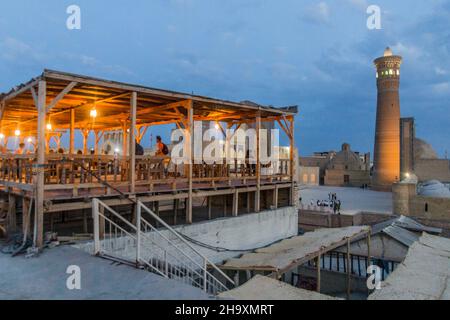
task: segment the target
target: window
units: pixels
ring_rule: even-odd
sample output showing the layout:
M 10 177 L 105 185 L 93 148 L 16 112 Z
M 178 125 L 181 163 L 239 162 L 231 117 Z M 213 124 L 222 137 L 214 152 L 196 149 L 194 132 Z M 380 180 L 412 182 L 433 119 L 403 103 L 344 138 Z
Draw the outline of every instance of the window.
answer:
M 429 206 L 427 202 L 425 205 L 425 211 L 427 214 L 429 210 Z
M 305 174 L 303 176 L 303 183 L 307 184 L 308 182 L 308 176 L 309 175 Z
M 310 177 L 310 182 L 314 184 L 315 182 L 316 184 L 316 178 L 315 174 L 311 174 Z
M 394 72 L 391 68 L 389 71 L 389 75 L 393 75 L 394 73 Z
M 396 70 L 397 77 L 398 76 L 400 75 L 400 70 Z

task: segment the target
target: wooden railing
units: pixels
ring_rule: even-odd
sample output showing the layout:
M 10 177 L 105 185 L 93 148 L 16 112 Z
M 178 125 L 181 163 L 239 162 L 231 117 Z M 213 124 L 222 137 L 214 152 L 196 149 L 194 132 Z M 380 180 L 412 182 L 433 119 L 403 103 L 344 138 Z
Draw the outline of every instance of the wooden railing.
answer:
M 130 164 L 129 157 L 102 155 L 81 155 L 47 154 L 44 167 L 45 185 L 65 185 L 98 183 L 98 178 L 109 183 L 125 183 L 130 181 Z M 136 176 L 136 182 L 163 181 L 169 179 L 187 179 L 185 172 L 185 166 L 173 163 L 169 157 L 136 156 L 136 165 L 134 169 Z M 236 161 L 230 164 L 193 164 L 193 179 L 198 182 L 219 180 L 242 179 L 256 179 L 256 165 L 245 161 Z M 0 181 L 6 181 L 24 184 L 32 184 L 37 161 L 36 156 L 32 155 L 0 155 Z M 270 164 L 261 166 L 261 177 L 285 177 L 289 175 L 290 161 L 282 159 L 274 166 Z

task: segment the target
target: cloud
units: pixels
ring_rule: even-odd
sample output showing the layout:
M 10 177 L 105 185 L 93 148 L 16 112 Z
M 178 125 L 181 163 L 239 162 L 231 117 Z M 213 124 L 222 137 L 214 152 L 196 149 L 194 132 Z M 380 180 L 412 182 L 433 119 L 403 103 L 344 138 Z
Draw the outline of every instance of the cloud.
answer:
M 11 37 L 7 37 L 2 41 L 0 43 L 0 57 L 6 60 L 12 61 L 16 61 L 22 59 L 39 59 L 40 55 L 28 44 L 24 42 L 17 39 Z
M 401 42 L 399 42 L 394 45 L 391 48 L 395 54 L 398 54 L 409 60 L 414 61 L 418 60 L 419 59 L 423 56 L 423 54 L 422 50 L 418 47 L 411 45 L 406 45 Z
M 358 9 L 367 10 L 367 9 L 369 6 L 368 2 L 365 0 L 347 0 L 348 3 L 354 7 Z
M 432 87 L 433 92 L 437 94 L 441 94 L 445 95 L 450 94 L 450 82 L 441 82 L 443 83 L 434 84 Z
M 328 24 L 330 19 L 330 9 L 327 3 L 323 2 L 318 3 L 308 7 L 303 15 L 303 18 L 307 21 L 317 24 Z

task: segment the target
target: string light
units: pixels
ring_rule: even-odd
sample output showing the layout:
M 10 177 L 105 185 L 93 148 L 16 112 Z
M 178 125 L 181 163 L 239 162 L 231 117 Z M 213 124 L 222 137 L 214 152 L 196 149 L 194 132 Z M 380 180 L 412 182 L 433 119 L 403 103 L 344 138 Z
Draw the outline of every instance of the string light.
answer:
M 90 117 L 95 118 L 97 117 L 97 111 L 95 108 L 91 110 L 90 113 Z

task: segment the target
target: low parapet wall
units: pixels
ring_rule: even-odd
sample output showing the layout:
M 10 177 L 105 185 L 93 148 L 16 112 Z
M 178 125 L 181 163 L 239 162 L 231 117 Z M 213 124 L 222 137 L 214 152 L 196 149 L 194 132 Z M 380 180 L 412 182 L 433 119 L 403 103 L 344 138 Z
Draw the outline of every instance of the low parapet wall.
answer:
M 331 213 L 309 210 L 300 210 L 298 219 L 299 221 L 299 227 L 305 231 L 310 231 L 321 228 L 334 228 L 363 225 L 372 225 L 391 219 L 392 215 L 388 214 L 365 212 L 361 212 L 354 215 L 347 215 L 343 214 L 339 215 Z

